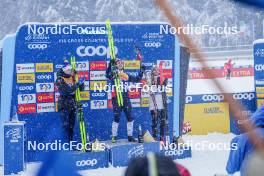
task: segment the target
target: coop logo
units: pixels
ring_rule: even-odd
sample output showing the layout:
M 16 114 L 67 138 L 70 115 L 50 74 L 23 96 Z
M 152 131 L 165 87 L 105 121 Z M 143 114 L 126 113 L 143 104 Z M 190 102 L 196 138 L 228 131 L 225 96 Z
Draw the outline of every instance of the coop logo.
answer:
M 34 89 L 34 86 L 19 86 L 18 89 L 20 91 L 30 91 Z
M 55 107 L 54 103 L 41 103 L 37 104 L 37 111 L 38 113 L 47 112 L 55 112 Z
M 93 159 L 91 160 L 86 160 L 76 161 L 76 165 L 77 167 L 88 166 L 93 166 L 97 164 L 97 159 Z
M 102 92 L 93 92 L 92 95 L 92 97 L 102 97 L 106 96 L 106 93 Z
M 264 57 L 264 49 L 257 49 L 255 53 L 255 56 L 260 57 Z
M 36 86 L 36 91 L 39 92 L 54 92 L 54 83 L 37 83 Z
M 90 74 L 90 80 L 106 80 L 105 71 L 91 71 Z
M 172 69 L 172 60 L 157 60 L 157 64 L 159 68 L 166 69 Z
M 33 44 L 28 44 L 28 49 L 33 50 L 43 50 L 49 47 L 48 46 L 48 45 L 44 43 L 35 43 Z
M 138 145 L 136 146 L 135 146 L 131 149 L 128 151 L 128 157 L 129 159 L 133 158 L 140 157 L 144 156 L 144 146 L 142 145 Z
M 98 47 L 92 46 L 79 46 L 76 50 L 77 55 L 81 57 L 85 57 L 102 56 L 107 56 L 107 58 L 110 58 L 110 51 L 109 47 L 101 46 L 96 46 Z M 118 52 L 118 49 L 115 45 L 115 54 L 119 53 Z
M 193 97 L 191 96 L 186 96 L 185 101 L 186 104 L 191 103 L 193 101 Z
M 18 104 L 25 104 L 36 103 L 36 95 L 34 94 L 18 94 Z
M 51 80 L 52 79 L 52 75 L 47 75 L 41 74 L 43 75 L 37 75 L 37 79 L 40 80 Z
M 169 150 L 165 151 L 165 156 L 179 156 L 183 155 L 184 150 Z
M 91 109 L 106 109 L 107 107 L 107 100 L 92 100 L 91 103 Z
M 90 62 L 90 70 L 106 70 L 107 66 L 107 62 L 103 61 L 92 61 L 94 62 Z
M 9 130 L 5 133 L 5 137 L 8 138 L 10 138 L 10 141 L 11 143 L 18 142 L 18 140 L 22 138 L 22 133 L 21 135 L 22 131 L 21 133 L 21 128 L 14 128 Z
M 19 73 L 34 73 L 35 71 L 35 67 L 33 63 L 31 64 L 16 64 L 16 72 Z
M 238 94 L 233 94 L 233 99 L 238 100 L 251 100 L 255 98 L 255 97 L 254 93 L 236 93 Z
M 86 62 L 77 62 L 76 65 L 76 71 L 85 71 L 89 70 L 89 62 L 88 61 Z
M 206 102 L 215 101 L 219 102 L 224 100 L 224 95 L 203 95 L 202 98 L 202 100 Z
M 36 111 L 36 104 L 18 104 L 18 114 L 24 114 L 35 113 Z
M 152 48 L 150 47 L 157 48 L 161 47 L 161 43 L 159 42 L 147 42 L 143 44 L 145 45 L 144 46 L 147 48 Z
M 263 71 L 264 69 L 264 65 L 262 64 L 259 64 L 255 65 L 255 70 L 258 71 Z

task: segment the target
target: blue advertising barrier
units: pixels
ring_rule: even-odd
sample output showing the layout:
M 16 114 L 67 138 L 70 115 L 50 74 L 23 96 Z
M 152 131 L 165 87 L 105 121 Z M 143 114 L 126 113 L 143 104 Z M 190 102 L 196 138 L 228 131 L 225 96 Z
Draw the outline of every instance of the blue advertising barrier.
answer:
M 245 107 L 245 111 L 239 113 L 243 113 L 248 115 L 249 116 L 256 110 L 255 95 L 255 93 L 253 92 L 243 92 L 241 93 L 230 93 L 223 95 L 225 94 L 213 94 L 193 95 L 187 95 L 185 99 L 185 103 L 188 104 L 193 104 L 208 103 L 212 103 L 223 102 L 224 100 L 224 96 L 227 95 L 232 97 L 234 101 L 235 100 L 238 101 Z M 239 125 L 240 122 L 234 120 L 233 115 L 234 114 L 230 113 L 230 132 L 234 133 L 235 134 L 240 134 Z
M 10 52 L 14 54 L 14 63 L 11 56 L 10 58 L 14 66 L 7 67 L 8 64 L 3 62 L 3 68 L 14 68 L 4 71 L 3 75 L 9 75 L 8 82 L 12 82 L 12 99 L 10 104 L 2 105 L 9 113 L 8 117 L 11 117 L 16 107 L 19 120 L 26 122 L 27 128 L 27 141 L 46 142 L 47 135 L 55 134 L 61 125 L 59 114 L 56 110 L 58 93 L 54 83 L 56 78 L 55 74 L 62 65 L 65 58 L 69 59 L 71 56 L 75 56 L 77 61 L 77 70 L 79 74 L 86 78 L 86 89 L 83 93 L 83 101 L 86 127 L 89 134 L 90 139 L 109 140 L 111 133 L 111 125 L 113 118 L 113 112 L 111 108 L 111 96 L 102 96 L 94 94 L 91 97 L 94 82 L 110 83 L 102 75 L 105 71 L 110 58 L 105 25 L 104 23 L 60 24 L 50 24 L 31 23 L 20 26 L 16 35 L 15 51 Z M 179 46 L 177 38 L 173 35 L 168 33 L 160 33 L 160 25 L 169 25 L 165 23 L 139 23 L 131 24 L 113 23 L 112 27 L 116 50 L 117 57 L 126 61 L 126 71 L 135 74 L 139 71 L 139 65 L 135 63 L 135 46 L 141 48 L 143 58 L 142 65 L 146 65 L 148 72 L 153 65 L 157 65 L 163 61 L 163 68 L 169 81 L 172 85 L 172 94 L 167 98 L 168 106 L 170 136 L 179 134 L 179 98 L 180 70 Z M 139 97 L 132 98 L 135 105 L 132 110 L 132 114 L 135 118 L 134 126 L 137 130 L 140 123 L 144 130 L 151 130 L 151 117 L 148 109 L 147 98 L 140 94 Z M 119 138 L 126 138 L 126 120 L 122 114 L 119 131 Z M 26 161 L 34 161 L 38 160 L 39 152 L 27 151 Z M 76 126 L 74 139 L 80 141 L 78 125 Z M 135 129 L 135 134 L 138 133 Z
M 3 143 L 4 141 L 3 136 L 4 138 L 3 131 L 3 123 L 9 121 L 11 116 L 10 117 L 11 111 L 11 99 L 6 97 L 11 97 L 12 95 L 12 89 L 13 81 L 9 81 L 13 79 L 13 71 L 14 63 L 15 43 L 15 35 L 7 35 L 3 40 L 2 61 L 2 74 L 1 95 L 1 105 L 0 109 L 1 113 L 0 118 L 0 164 L 3 164 L 4 158 L 4 148 Z
M 130 160 L 137 157 L 145 156 L 147 152 L 161 153 L 160 152 L 160 143 L 158 142 L 152 142 L 150 143 L 134 144 L 130 144 L 115 146 L 110 149 L 110 161 L 113 167 L 121 166 L 127 166 Z
M 255 41 L 254 42 L 253 46 L 254 50 L 254 81 L 255 85 L 256 101 L 257 106 L 259 106 L 263 104 L 264 102 L 264 40 L 262 39 L 260 39 Z
M 24 137 L 25 133 L 24 126 L 24 122 L 11 122 L 9 123 L 4 123 L 4 171 L 4 175 L 18 174 L 20 172 L 24 171 L 25 167 L 24 152 Z

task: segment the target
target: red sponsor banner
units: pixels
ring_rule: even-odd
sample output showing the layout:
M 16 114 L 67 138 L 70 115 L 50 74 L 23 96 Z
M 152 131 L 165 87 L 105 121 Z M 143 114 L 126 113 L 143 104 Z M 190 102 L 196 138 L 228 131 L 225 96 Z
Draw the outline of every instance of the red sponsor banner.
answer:
M 189 75 L 189 79 L 206 79 L 221 78 L 226 77 L 227 73 L 227 71 L 223 69 L 210 69 L 212 70 L 207 69 L 205 70 L 189 70 L 188 77 Z M 238 77 L 253 76 L 254 70 L 251 66 L 250 68 L 233 68 L 231 72 L 231 77 Z M 212 74 L 209 74 L 209 72 L 213 72 L 213 76 Z
M 52 93 L 41 93 L 37 94 L 37 102 L 40 103 L 45 103 L 54 102 L 54 94 Z
M 91 61 L 90 64 L 90 70 L 106 70 L 107 68 L 107 62 L 105 61 Z
M 253 76 L 254 74 L 254 68 L 250 67 L 252 68 L 241 68 L 233 69 L 232 73 L 232 77 L 240 77 Z
M 22 104 L 18 105 L 18 112 L 16 113 L 20 114 L 23 114 L 36 113 L 36 104 Z
M 78 72 L 78 79 L 82 78 L 83 77 L 86 79 L 84 80 L 89 80 L 89 72 Z
M 111 109 L 113 108 L 112 101 L 113 100 L 108 100 L 107 102 L 107 106 L 110 110 Z
M 172 69 L 164 69 L 160 70 L 161 73 L 159 74 L 161 74 L 163 78 L 172 78 Z M 162 80 L 161 80 L 162 82 L 164 81 Z
M 129 96 L 129 98 L 135 99 L 136 98 L 140 98 L 141 96 L 141 95 L 140 91 L 136 91 L 136 89 L 132 89 L 132 90 L 128 92 Z

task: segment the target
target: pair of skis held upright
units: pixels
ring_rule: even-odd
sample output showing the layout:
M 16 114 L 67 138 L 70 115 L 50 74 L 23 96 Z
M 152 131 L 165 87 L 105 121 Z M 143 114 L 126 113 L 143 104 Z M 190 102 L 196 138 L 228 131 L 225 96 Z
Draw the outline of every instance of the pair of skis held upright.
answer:
M 77 116 L 79 121 L 80 131 L 81 140 L 83 145 L 85 146 L 87 142 L 87 134 L 85 126 L 84 118 L 84 114 L 82 105 L 81 101 L 80 90 L 78 87 L 75 93 L 75 97 L 77 105 Z M 112 70 L 114 78 L 114 82 L 116 86 L 116 92 L 117 96 L 118 106 L 123 106 L 123 101 L 122 92 L 120 88 L 120 80 L 118 72 L 116 65 L 112 65 Z M 115 53 L 114 42 L 112 34 L 111 23 L 110 25 L 110 20 L 107 20 L 106 22 L 107 34 L 108 38 L 108 42 L 110 50 L 111 62 L 113 62 L 114 63 L 116 59 Z M 73 70 L 76 70 L 76 61 L 75 57 L 71 57 L 70 61 Z M 75 74 L 75 81 L 78 82 L 78 76 L 79 75 Z

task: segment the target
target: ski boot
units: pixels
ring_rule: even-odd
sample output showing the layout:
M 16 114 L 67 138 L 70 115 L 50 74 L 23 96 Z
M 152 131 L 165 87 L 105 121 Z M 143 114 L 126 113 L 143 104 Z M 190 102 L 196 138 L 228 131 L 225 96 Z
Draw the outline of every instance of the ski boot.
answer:
M 134 136 L 128 136 L 128 141 L 131 142 L 138 142 L 132 137 Z

